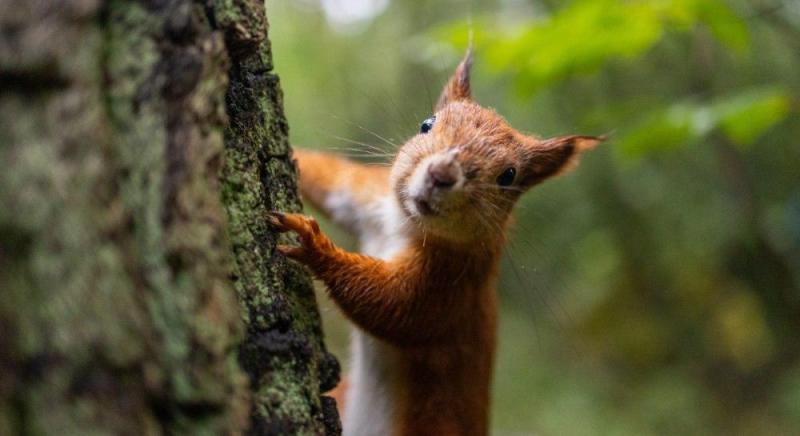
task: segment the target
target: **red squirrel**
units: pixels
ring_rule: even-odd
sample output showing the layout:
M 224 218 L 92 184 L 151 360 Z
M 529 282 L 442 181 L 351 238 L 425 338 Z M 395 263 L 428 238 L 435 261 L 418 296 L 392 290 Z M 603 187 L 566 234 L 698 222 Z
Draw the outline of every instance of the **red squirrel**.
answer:
M 531 187 L 571 166 L 581 153 L 596 146 L 603 138 L 586 136 L 566 136 L 542 139 L 517 132 L 498 114 L 473 102 L 470 89 L 471 54 L 469 50 L 441 94 L 433 115 L 422 123 L 419 132 L 400 147 L 390 168 L 363 165 L 328 153 L 295 149 L 303 198 L 358 237 L 363 255 L 338 248 L 321 230 L 313 218 L 298 214 L 271 213 L 270 220 L 278 230 L 295 232 L 299 235 L 300 246 L 279 245 L 276 250 L 305 265 L 325 284 L 332 299 L 357 328 L 353 331 L 352 368 L 344 403 L 343 426 L 344 435 L 485 435 L 488 431 L 490 392 L 497 319 L 495 279 L 514 203 Z

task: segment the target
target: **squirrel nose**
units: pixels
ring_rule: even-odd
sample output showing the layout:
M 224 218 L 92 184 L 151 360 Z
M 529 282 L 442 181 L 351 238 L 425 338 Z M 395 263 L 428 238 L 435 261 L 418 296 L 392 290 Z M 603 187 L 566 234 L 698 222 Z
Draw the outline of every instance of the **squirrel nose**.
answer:
M 431 163 L 428 168 L 428 172 L 434 186 L 440 188 L 450 188 L 457 183 L 459 175 L 459 171 L 454 161 L 440 161 Z

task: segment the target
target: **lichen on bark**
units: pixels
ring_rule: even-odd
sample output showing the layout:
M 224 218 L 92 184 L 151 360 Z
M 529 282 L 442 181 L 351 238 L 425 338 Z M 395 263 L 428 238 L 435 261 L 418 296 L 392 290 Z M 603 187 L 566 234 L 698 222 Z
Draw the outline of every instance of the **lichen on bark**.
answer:
M 305 271 L 274 252 L 277 237 L 264 219 L 269 210 L 298 211 L 301 207 L 297 193 L 297 177 L 288 142 L 288 126 L 283 111 L 282 96 L 277 75 L 273 71 L 271 51 L 267 33 L 268 26 L 263 2 L 248 0 L 215 2 L 213 12 L 217 28 L 223 31 L 231 58 L 230 81 L 226 101 L 230 124 L 225 136 L 226 150 L 223 177 L 223 199 L 228 211 L 230 235 L 236 260 L 235 286 L 245 309 L 246 334 L 240 353 L 240 362 L 249 375 L 253 394 L 252 422 L 256 433 L 285 434 L 317 434 L 338 432 L 338 418 L 333 400 L 319 395 L 334 387 L 339 377 L 338 361 L 325 350 L 311 279 Z
M 51 2 L 8 1 L 0 11 L 0 160 L 5 168 L 0 174 L 0 361 L 0 434 L 200 434 L 275 433 L 285 428 L 305 434 L 324 433 L 325 402 L 319 393 L 336 382 L 335 360 L 325 352 L 308 275 L 271 254 L 275 238 L 262 220 L 266 208 L 298 208 L 277 83 L 264 60 L 269 58 L 262 4 L 247 1 L 125 0 L 62 0 Z M 239 46 L 231 36 L 242 32 L 258 43 Z

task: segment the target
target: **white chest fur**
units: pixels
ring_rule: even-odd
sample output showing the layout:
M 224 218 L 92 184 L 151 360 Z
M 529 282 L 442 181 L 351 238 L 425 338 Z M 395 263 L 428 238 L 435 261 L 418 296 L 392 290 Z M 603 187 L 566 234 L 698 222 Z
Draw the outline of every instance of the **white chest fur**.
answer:
M 397 384 L 398 364 L 397 351 L 392 347 L 354 327 L 352 334 L 350 383 L 346 398 L 346 405 L 343 420 L 343 435 L 349 436 L 391 435 L 395 410 L 394 397 Z M 361 227 L 360 242 L 361 249 L 364 254 L 387 260 L 393 257 L 406 246 L 407 240 L 403 231 L 404 219 L 394 197 L 385 197 L 378 201 L 370 209 L 370 217 L 363 217 L 372 224 Z

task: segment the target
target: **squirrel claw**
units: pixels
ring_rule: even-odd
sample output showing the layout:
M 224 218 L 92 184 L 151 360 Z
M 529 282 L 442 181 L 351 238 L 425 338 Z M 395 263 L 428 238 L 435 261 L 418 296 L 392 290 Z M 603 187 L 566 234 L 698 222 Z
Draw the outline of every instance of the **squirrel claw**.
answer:
M 283 245 L 276 246 L 277 251 L 290 258 L 304 262 L 311 253 L 320 253 L 334 248 L 333 244 L 321 231 L 317 222 L 313 218 L 299 214 L 292 213 L 286 214 L 280 212 L 272 211 L 267 214 L 267 218 L 271 226 L 278 232 L 294 232 L 298 235 L 300 246 L 296 247 Z
M 268 211 L 267 214 L 267 219 L 270 225 L 276 228 L 280 232 L 285 232 L 289 230 L 285 225 L 285 220 L 286 216 L 284 213 L 277 211 Z
M 280 253 L 285 256 L 293 259 L 297 259 L 302 256 L 304 252 L 303 248 L 286 245 L 277 245 L 276 250 Z

